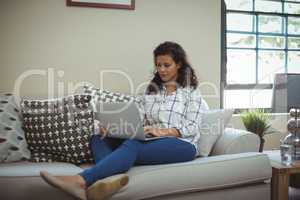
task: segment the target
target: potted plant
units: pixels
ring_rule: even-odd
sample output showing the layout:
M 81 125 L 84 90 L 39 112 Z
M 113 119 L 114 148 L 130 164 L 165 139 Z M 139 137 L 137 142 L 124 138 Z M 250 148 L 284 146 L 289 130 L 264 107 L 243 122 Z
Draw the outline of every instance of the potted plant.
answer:
M 258 135 L 260 139 L 260 143 L 259 152 L 262 152 L 264 147 L 264 141 L 265 143 L 264 136 L 273 132 L 269 131 L 269 130 L 271 126 L 269 123 L 269 120 L 267 115 L 264 111 L 263 109 L 256 109 L 254 110 L 245 112 L 241 114 L 241 118 L 244 125 L 247 130 Z

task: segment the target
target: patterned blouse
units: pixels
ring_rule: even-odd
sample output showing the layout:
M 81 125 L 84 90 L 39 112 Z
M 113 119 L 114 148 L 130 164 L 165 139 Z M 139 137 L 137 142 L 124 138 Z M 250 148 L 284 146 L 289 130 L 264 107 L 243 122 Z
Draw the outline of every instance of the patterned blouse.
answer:
M 198 146 L 199 141 L 200 137 L 199 128 L 199 124 L 201 121 L 201 110 L 207 110 L 208 106 L 204 99 L 202 98 L 199 90 L 188 87 L 180 87 L 175 91 L 170 94 L 169 95 L 164 87 L 158 94 L 152 95 L 144 95 L 142 103 L 143 104 L 142 109 L 139 105 L 143 117 L 144 115 L 144 125 L 152 126 L 158 128 L 175 128 L 179 131 L 181 135 L 180 139 L 190 143 L 194 145 L 197 151 L 197 155 L 199 155 Z

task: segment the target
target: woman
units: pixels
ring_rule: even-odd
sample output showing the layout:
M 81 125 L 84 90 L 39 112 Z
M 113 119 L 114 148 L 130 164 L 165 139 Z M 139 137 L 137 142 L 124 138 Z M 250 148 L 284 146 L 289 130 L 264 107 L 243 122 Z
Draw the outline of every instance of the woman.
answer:
M 208 107 L 197 89 L 198 83 L 197 78 L 193 69 L 187 60 L 185 51 L 179 44 L 172 42 L 164 42 L 157 47 L 154 51 L 154 57 L 155 69 L 154 76 L 147 88 L 142 105 L 145 118 L 145 122 L 144 126 L 145 134 L 155 136 L 172 136 L 144 142 L 130 139 L 125 140 L 100 137 L 107 131 L 101 127 L 99 130 L 100 135 L 94 135 L 91 139 L 90 143 L 96 165 L 75 176 L 66 176 L 56 177 L 52 176 L 46 172 L 41 172 L 42 178 L 50 184 L 63 190 L 71 195 L 80 199 L 102 199 L 111 196 L 128 182 L 128 175 L 120 175 L 113 180 L 109 181 L 104 178 L 117 174 L 124 173 L 130 169 L 133 165 L 141 165 L 164 164 L 191 161 L 198 155 L 198 144 L 200 135 L 197 129 L 200 118 L 201 117 L 199 111 L 208 109 Z

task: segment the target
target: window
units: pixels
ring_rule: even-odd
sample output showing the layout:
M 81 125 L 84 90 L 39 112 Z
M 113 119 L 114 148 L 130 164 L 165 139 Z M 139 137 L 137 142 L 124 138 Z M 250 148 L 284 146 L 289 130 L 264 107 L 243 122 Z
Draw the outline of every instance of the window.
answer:
M 222 105 L 226 108 L 237 108 L 241 109 L 252 108 L 271 108 L 272 96 L 273 78 L 275 73 L 300 73 L 300 0 L 225 0 L 226 6 L 224 10 L 225 12 L 224 47 L 227 55 L 223 61 L 227 60 L 226 64 L 221 65 L 227 68 L 222 70 L 223 100 Z

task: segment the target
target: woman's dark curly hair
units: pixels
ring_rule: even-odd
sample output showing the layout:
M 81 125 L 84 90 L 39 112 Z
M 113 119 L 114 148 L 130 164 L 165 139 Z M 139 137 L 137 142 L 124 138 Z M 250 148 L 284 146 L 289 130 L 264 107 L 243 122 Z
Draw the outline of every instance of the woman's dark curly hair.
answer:
M 189 86 L 195 89 L 198 85 L 198 80 L 195 74 L 194 70 L 188 61 L 187 58 L 186 54 L 183 48 L 178 44 L 174 42 L 170 42 L 168 41 L 163 43 L 162 43 L 158 46 L 157 46 L 153 52 L 155 66 L 156 64 L 156 58 L 159 56 L 163 55 L 167 55 L 171 56 L 175 63 L 179 64 L 180 68 L 178 70 L 178 75 L 176 81 L 176 83 L 180 86 L 185 87 Z M 155 69 L 154 73 L 154 77 L 150 82 L 147 88 L 146 93 L 147 94 L 157 93 L 159 89 L 160 90 L 161 90 L 163 86 L 163 82 L 160 77 L 157 71 Z

